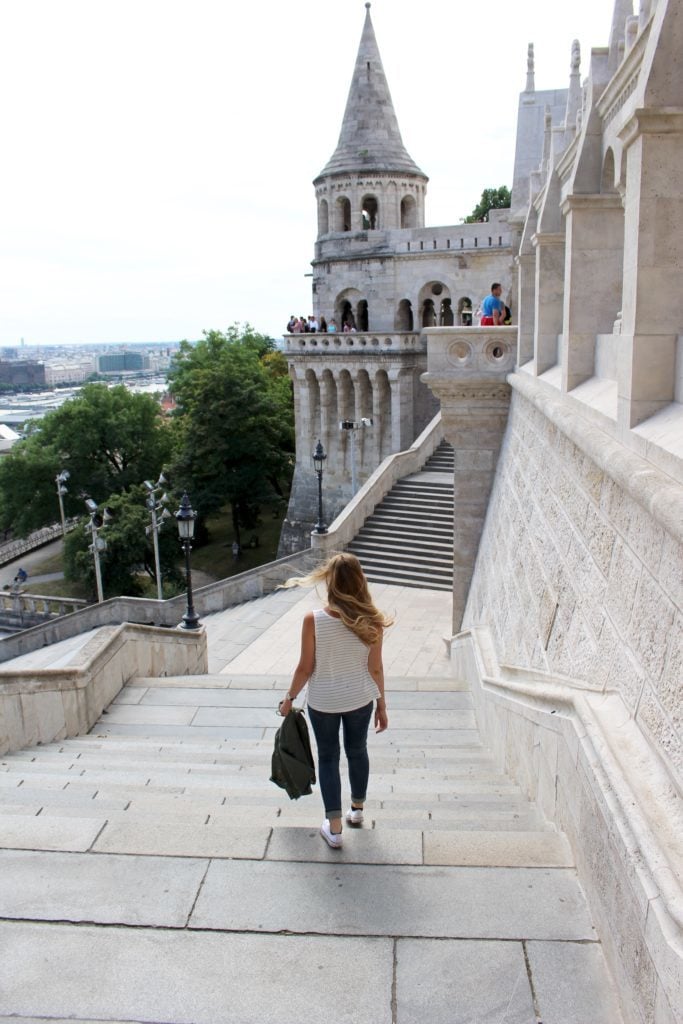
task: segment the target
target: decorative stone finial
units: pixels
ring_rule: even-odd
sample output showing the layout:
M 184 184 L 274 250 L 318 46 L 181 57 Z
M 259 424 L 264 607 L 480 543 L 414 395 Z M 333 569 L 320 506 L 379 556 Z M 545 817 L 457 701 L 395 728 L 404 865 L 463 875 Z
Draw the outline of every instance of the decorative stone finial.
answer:
M 532 92 L 535 90 L 534 73 L 534 43 L 528 43 L 527 62 L 527 78 L 525 91 Z
M 368 10 L 371 8 L 371 4 L 370 2 L 366 2 L 365 5 L 366 10 Z
M 571 73 L 578 73 L 580 68 L 580 45 L 578 40 L 574 39 L 572 43 L 571 54 L 571 66 L 570 64 Z

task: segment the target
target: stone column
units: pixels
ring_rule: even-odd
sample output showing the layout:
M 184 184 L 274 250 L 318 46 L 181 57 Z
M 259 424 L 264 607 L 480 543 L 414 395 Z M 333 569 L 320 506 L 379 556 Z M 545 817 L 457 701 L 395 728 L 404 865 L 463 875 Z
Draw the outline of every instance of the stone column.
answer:
M 627 160 L 625 207 L 622 337 L 619 350 L 618 379 L 618 417 L 621 428 L 628 431 L 673 401 L 674 394 L 676 337 L 680 329 L 679 294 L 683 257 L 683 109 L 638 109 L 620 132 Z
M 563 317 L 562 391 L 570 391 L 594 374 L 596 334 L 612 334 L 614 321 L 622 307 L 622 289 L 624 218 L 623 204 L 618 193 L 592 195 L 570 195 L 563 204 L 562 211 L 566 219 L 565 275 Z
M 435 328 L 424 330 L 428 340 L 428 372 L 421 377 L 440 400 L 444 438 L 453 445 L 455 457 L 454 490 L 454 547 L 453 632 L 458 633 L 461 627 L 501 445 L 507 422 L 511 390 L 505 378 L 514 369 L 517 344 L 517 329 L 513 327 L 493 328 Z
M 518 270 L 518 306 L 515 319 L 519 326 L 517 360 L 517 366 L 523 366 L 534 358 L 535 297 L 536 253 L 532 251 L 528 253 L 522 251 L 516 259 Z
M 535 271 L 534 344 L 534 374 L 540 375 L 558 362 L 558 337 L 562 330 L 564 274 L 564 254 L 565 238 L 564 233 L 539 233 L 532 237 L 531 241 L 536 251 Z
M 390 369 L 388 375 L 391 391 L 392 453 L 401 451 L 410 446 L 414 439 L 414 380 L 412 368 Z

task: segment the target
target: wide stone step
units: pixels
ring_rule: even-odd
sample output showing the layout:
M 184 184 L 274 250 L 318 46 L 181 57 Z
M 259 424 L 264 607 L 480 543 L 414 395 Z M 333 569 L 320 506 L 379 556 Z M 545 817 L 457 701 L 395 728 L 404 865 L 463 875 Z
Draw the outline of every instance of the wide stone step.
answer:
M 410 588 L 423 589 L 430 589 L 448 592 L 452 592 L 452 582 L 442 582 L 421 577 L 411 578 L 400 578 L 396 575 L 390 572 L 372 568 L 368 569 L 363 568 L 368 579 L 372 582 L 380 584 L 393 585 L 398 585 Z
M 351 543 L 355 545 L 372 542 L 385 544 L 399 548 L 403 551 L 424 551 L 449 553 L 452 558 L 453 552 L 452 531 L 444 530 L 442 534 L 422 534 L 418 527 L 402 528 L 389 528 L 381 524 L 372 524 L 368 527 L 363 527 Z
M 425 546 L 422 551 L 409 546 L 381 544 L 379 541 L 361 540 L 354 542 L 348 546 L 348 550 L 356 555 L 363 562 L 380 561 L 384 564 L 400 567 L 410 566 L 414 568 L 423 567 L 428 570 L 435 569 L 442 569 L 452 575 L 453 567 L 453 560 L 452 553 L 446 554 Z
M 407 528 L 413 528 L 418 530 L 426 536 L 433 534 L 440 536 L 449 532 L 452 536 L 453 522 L 453 513 L 430 515 L 428 519 L 421 513 L 401 514 L 385 511 L 378 507 L 365 521 L 365 525 L 374 524 L 390 524 L 394 529 L 402 524 Z
M 374 580 L 379 576 L 399 582 L 403 585 L 438 586 L 452 586 L 453 571 L 452 566 L 444 565 L 443 569 L 437 568 L 420 570 L 417 566 L 412 568 L 407 565 L 394 564 L 390 558 L 386 558 L 379 554 L 375 555 L 363 554 L 359 559 L 367 575 Z

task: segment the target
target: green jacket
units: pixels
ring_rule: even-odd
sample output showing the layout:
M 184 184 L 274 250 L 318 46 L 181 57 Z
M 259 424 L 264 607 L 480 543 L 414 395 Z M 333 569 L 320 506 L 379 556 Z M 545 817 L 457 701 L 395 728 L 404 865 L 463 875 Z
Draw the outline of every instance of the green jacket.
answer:
M 316 782 L 315 768 L 307 726 L 303 711 L 292 709 L 285 718 L 282 724 L 276 732 L 272 757 L 270 781 L 287 791 L 290 799 L 297 799 L 303 795 L 308 795 L 312 793 L 311 785 Z

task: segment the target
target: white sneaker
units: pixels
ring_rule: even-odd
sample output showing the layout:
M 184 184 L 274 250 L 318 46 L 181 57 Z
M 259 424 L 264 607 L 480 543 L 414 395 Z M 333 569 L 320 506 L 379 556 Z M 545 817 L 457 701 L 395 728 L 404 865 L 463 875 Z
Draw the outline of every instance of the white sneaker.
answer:
M 319 832 L 331 848 L 338 849 L 342 847 L 343 843 L 343 838 L 341 833 L 337 834 L 331 832 L 330 823 L 328 819 L 325 819 L 322 824 Z
M 364 819 L 363 811 L 362 807 L 357 809 L 352 807 L 346 812 L 346 821 L 350 824 L 356 826 L 361 825 Z

